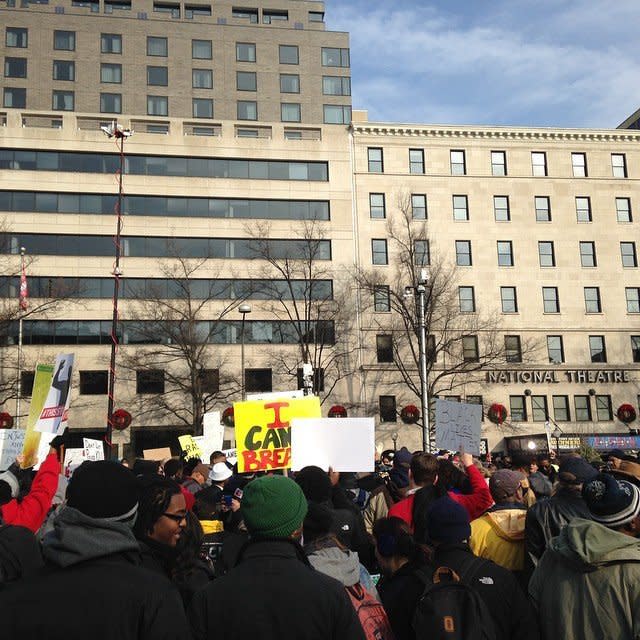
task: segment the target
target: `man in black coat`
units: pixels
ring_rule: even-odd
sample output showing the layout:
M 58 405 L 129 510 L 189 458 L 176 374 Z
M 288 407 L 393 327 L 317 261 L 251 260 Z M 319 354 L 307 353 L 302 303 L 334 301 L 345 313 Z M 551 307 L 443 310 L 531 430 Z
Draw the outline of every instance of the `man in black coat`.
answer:
M 241 552 L 236 567 L 195 595 L 188 613 L 195 640 L 215 639 L 236 640 L 255 638 L 265 640 L 364 640 L 364 633 L 344 588 L 340 583 L 312 569 L 298 542 L 307 510 L 307 502 L 299 486 L 290 479 L 282 476 L 264 476 L 249 483 L 244 490 L 241 511 L 251 539 Z
M 61 640 L 90 637 L 94 640 L 171 640 L 188 637 L 188 626 L 179 594 L 168 580 L 141 567 L 139 547 L 132 530 L 138 504 L 136 480 L 132 472 L 117 462 L 84 462 L 75 472 L 67 490 L 67 506 L 62 509 L 54 521 L 54 530 L 44 537 L 43 550 L 46 566 L 36 575 L 11 584 L 0 592 L 0 626 L 4 638 Z

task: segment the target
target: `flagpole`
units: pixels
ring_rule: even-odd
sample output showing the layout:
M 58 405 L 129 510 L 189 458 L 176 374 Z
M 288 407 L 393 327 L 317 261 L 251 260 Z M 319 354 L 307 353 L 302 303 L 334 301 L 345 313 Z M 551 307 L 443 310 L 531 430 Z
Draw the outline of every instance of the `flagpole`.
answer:
M 16 427 L 20 429 L 21 395 L 22 391 L 21 384 L 22 355 L 23 337 L 23 317 L 27 299 L 23 297 L 23 281 L 26 277 L 24 258 L 26 249 L 22 246 L 20 250 L 21 258 L 20 295 L 19 296 L 19 325 L 17 369 L 17 387 L 16 410 Z

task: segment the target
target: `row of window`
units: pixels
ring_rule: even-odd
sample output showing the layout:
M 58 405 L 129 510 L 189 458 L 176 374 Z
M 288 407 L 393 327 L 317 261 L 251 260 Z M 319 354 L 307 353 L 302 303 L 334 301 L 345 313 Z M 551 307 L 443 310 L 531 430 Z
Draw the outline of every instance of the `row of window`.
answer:
M 127 154 L 124 163 L 124 173 L 133 175 L 180 176 L 216 178 L 236 178 L 282 180 L 328 181 L 328 162 L 299 161 L 257 160 L 172 156 L 148 156 Z M 115 174 L 119 169 L 120 159 L 117 154 L 17 150 L 0 148 L 0 169 L 56 171 L 86 173 L 100 173 Z
M 410 174 L 426 174 L 425 149 L 408 149 L 408 168 Z M 462 176 L 467 175 L 466 150 L 455 149 L 450 151 L 450 173 L 454 176 Z M 369 147 L 367 151 L 368 169 L 369 173 L 384 173 L 384 153 L 382 147 Z M 491 174 L 495 176 L 508 176 L 506 151 L 490 151 Z M 531 152 L 531 168 L 533 176 L 548 176 L 547 152 Z M 611 176 L 618 178 L 628 178 L 626 158 L 626 153 L 611 153 Z M 572 173 L 574 177 L 588 177 L 587 162 L 587 154 L 582 152 L 571 152 Z

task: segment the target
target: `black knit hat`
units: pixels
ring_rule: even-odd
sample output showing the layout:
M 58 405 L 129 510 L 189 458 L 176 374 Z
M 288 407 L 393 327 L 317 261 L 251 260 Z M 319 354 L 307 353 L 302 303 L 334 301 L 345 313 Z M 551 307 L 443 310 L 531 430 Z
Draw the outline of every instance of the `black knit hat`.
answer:
M 559 469 L 558 476 L 561 481 L 567 484 L 581 484 L 590 481 L 596 477 L 599 473 L 584 458 L 572 456 L 563 459 L 560 464 Z
M 75 471 L 68 485 L 66 495 L 68 506 L 76 509 L 86 515 L 93 518 L 115 520 L 122 521 L 132 519 L 136 513 L 138 505 L 138 492 L 136 479 L 132 471 L 117 462 L 109 461 L 84 461 Z
M 443 543 L 459 543 L 470 538 L 471 533 L 471 529 L 469 521 L 469 516 L 465 508 L 452 500 L 447 494 L 431 503 L 426 512 L 426 519 L 427 523 L 426 527 L 427 535 L 431 541 Z
M 594 479 L 583 485 L 582 495 L 592 516 L 593 520 L 614 529 L 630 522 L 640 514 L 640 489 L 634 485 L 623 480 L 619 481 L 609 474 L 601 473 Z
M 319 467 L 315 466 L 307 466 L 300 470 L 296 475 L 295 480 L 302 490 L 307 500 L 311 502 L 327 502 L 331 497 L 332 489 L 331 482 L 327 473 Z

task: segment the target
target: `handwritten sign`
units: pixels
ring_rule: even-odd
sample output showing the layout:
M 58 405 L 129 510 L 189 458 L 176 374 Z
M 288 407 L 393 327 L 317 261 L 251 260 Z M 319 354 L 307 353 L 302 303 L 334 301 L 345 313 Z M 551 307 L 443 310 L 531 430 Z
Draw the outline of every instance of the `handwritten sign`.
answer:
M 102 441 L 98 440 L 83 438 L 84 458 L 90 461 L 99 461 L 104 460 L 104 447 Z
M 256 400 L 234 403 L 235 429 L 239 472 L 248 472 L 289 468 L 291 464 L 291 419 L 296 418 L 321 418 L 319 399 L 315 396 L 306 396 L 302 398 L 286 398 L 262 400 Z
M 26 431 L 22 429 L 0 429 L 0 470 L 5 470 L 16 461 L 16 457 L 21 454 L 25 439 Z
M 196 458 L 202 459 L 202 452 L 198 444 L 194 439 L 192 435 L 187 434 L 178 437 L 179 442 L 181 448 L 185 455 L 185 459 Z
M 480 456 L 480 444 L 482 409 L 482 405 L 460 403 L 446 400 L 436 399 L 436 446 L 441 449 L 445 449 L 453 451 L 459 451 L 463 449 L 467 453 Z

